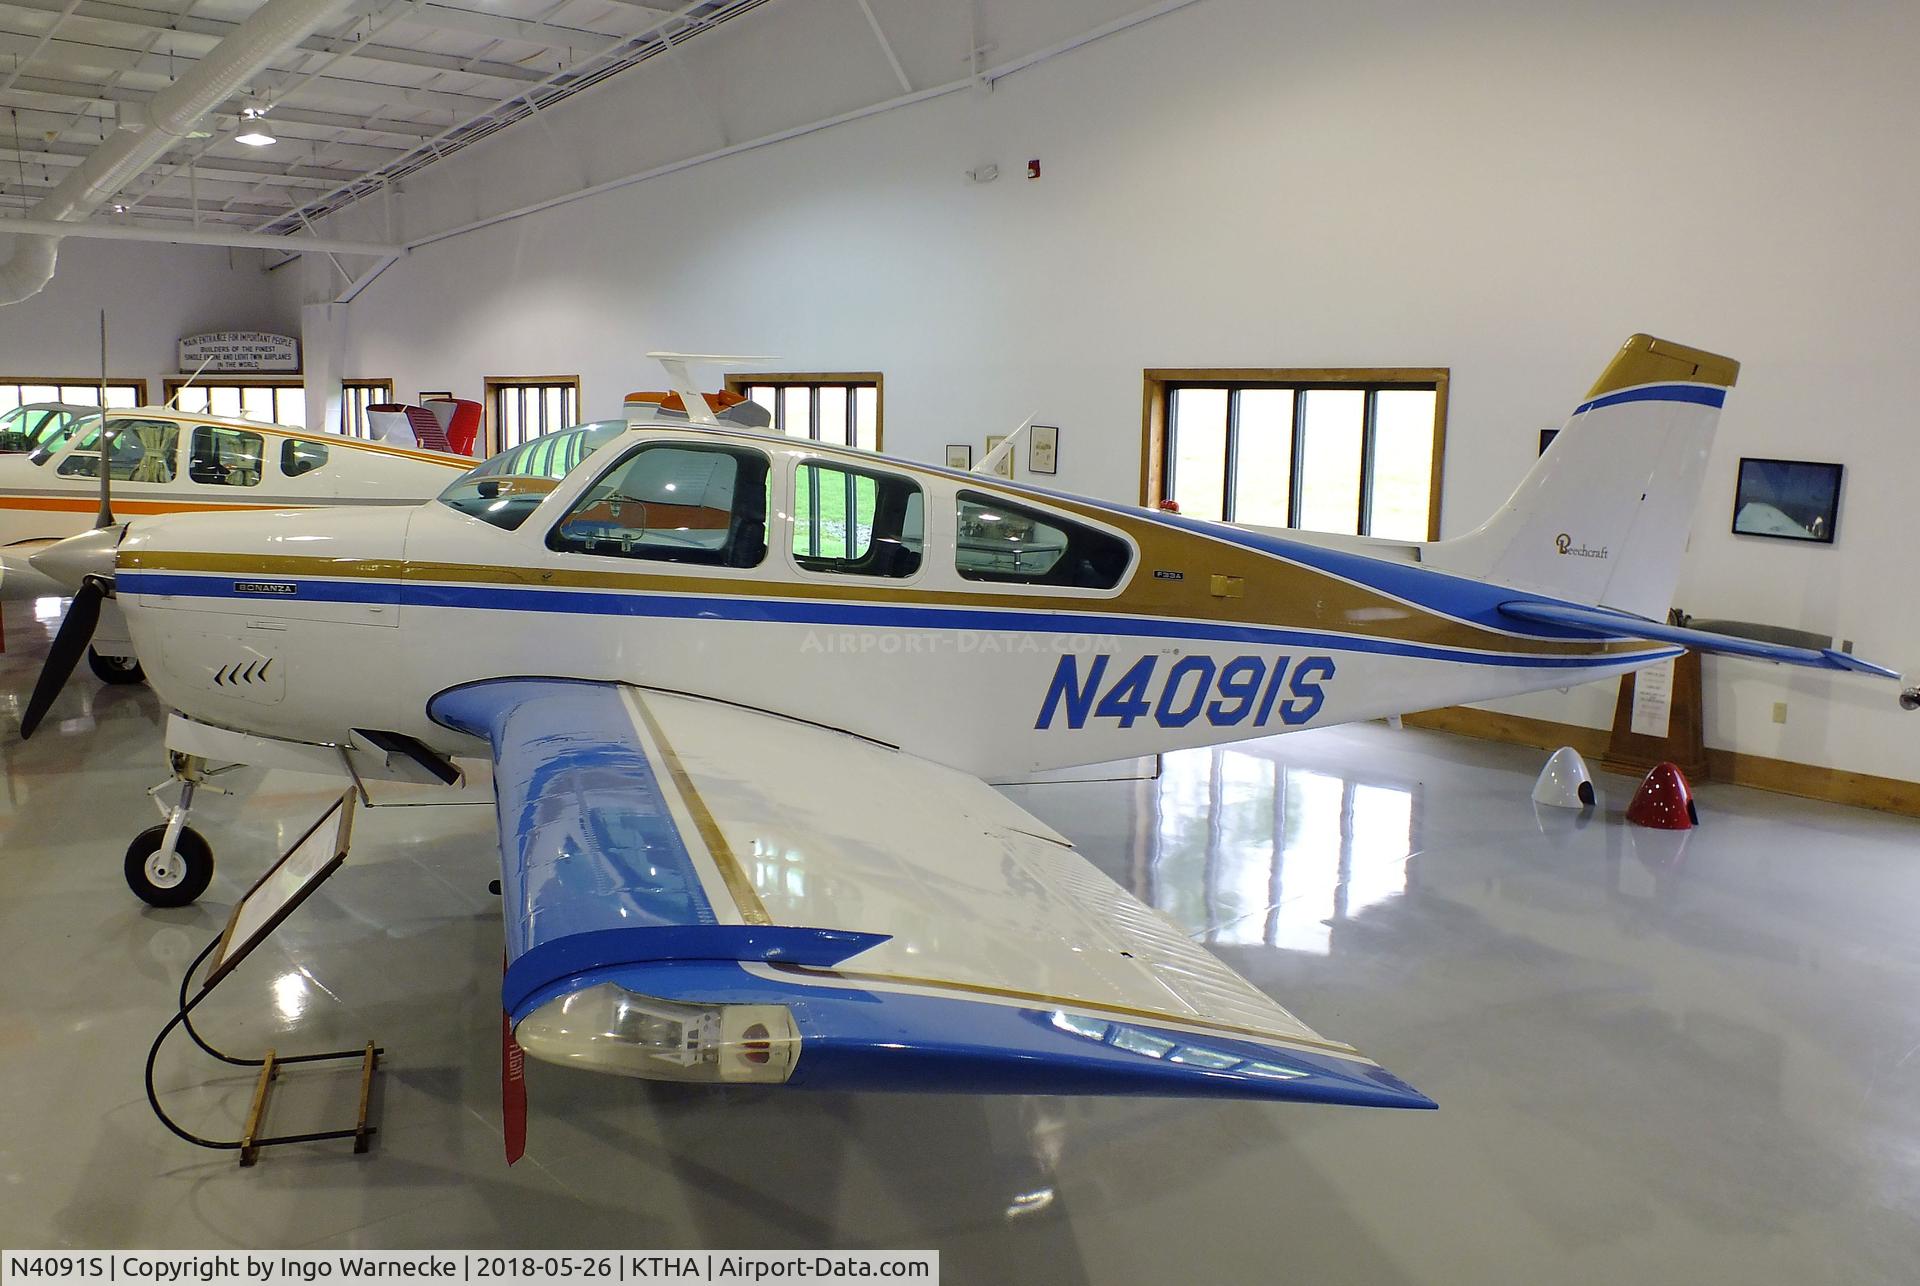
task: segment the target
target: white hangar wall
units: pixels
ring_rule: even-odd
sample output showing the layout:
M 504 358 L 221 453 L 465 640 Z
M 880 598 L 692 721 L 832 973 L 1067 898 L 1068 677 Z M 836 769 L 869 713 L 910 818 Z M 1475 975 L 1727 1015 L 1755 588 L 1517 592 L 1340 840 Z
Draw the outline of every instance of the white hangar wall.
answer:
M 57 272 L 45 290 L 22 303 L 0 308 L 0 376 L 95 377 L 99 374 L 99 311 L 107 310 L 110 376 L 146 379 L 149 399 L 161 400 L 163 377 L 179 373 L 177 341 L 186 335 L 221 329 L 253 329 L 298 335 L 298 315 L 272 277 L 262 272 L 262 252 L 69 237 L 60 244 Z
M 1598 8 L 1373 0 L 1331 7 L 1206 0 L 999 81 L 637 184 L 416 249 L 357 298 L 344 333 L 346 368 L 476 395 L 485 375 L 580 373 L 589 417 L 616 414 L 623 392 L 659 381 L 641 355 L 652 347 L 780 354 L 785 370 L 883 370 L 888 449 L 927 460 L 1036 414 L 1061 426 L 1061 484 L 1117 499 L 1137 496 L 1143 367 L 1444 365 L 1453 371 L 1443 522 L 1453 536 L 1492 512 L 1625 335 L 1640 329 L 1739 357 L 1745 368 L 1724 416 L 1677 601 L 1691 612 L 1838 630 L 1867 655 L 1920 667 L 1920 600 L 1908 592 L 1917 455 L 1909 401 L 1909 351 L 1920 331 L 1919 171 L 1904 162 L 1920 97 L 1906 54 L 1920 42 L 1920 10 L 1909 5 L 1616 4 Z M 872 99 L 892 75 L 853 3 L 772 5 L 681 52 L 679 68 L 647 66 L 412 178 L 390 215 L 368 200 L 331 222 L 337 235 L 380 235 L 389 216 L 410 239 L 770 130 L 779 95 L 804 93 L 817 117 Z M 1902 717 L 1888 685 L 1709 660 L 1709 744 L 1802 762 L 1920 780 L 1920 716 Z M 1735 467 L 1740 455 L 1839 460 L 1848 466 L 1836 544 L 1811 548 L 1729 534 Z M 1611 717 L 1612 683 L 1505 703 L 1514 712 L 1603 727 Z M 1084 1 L 1066 15 L 1085 27 L 1133 6 Z M 952 77 L 964 66 L 913 62 L 915 86 Z M 904 1 L 875 8 L 898 31 L 911 9 L 938 11 Z M 309 289 L 334 289 L 325 259 L 307 268 Z M 963 170 L 997 162 L 998 182 L 970 184 Z

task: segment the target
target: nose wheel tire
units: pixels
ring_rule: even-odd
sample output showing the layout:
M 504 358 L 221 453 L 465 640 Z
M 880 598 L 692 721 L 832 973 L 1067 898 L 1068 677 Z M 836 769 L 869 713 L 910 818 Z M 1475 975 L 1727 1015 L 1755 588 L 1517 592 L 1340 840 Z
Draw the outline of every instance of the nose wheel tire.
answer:
M 129 887 L 142 900 L 156 907 L 177 907 L 192 904 L 209 887 L 214 868 L 213 851 L 204 837 L 191 828 L 183 828 L 178 837 L 175 852 L 170 858 L 163 858 L 160 853 L 167 827 L 162 824 L 148 828 L 135 837 L 126 852 L 124 871 Z
M 133 657 L 105 656 L 90 647 L 87 654 L 89 666 L 100 681 L 112 685 L 136 684 L 143 683 L 146 677 L 138 660 Z

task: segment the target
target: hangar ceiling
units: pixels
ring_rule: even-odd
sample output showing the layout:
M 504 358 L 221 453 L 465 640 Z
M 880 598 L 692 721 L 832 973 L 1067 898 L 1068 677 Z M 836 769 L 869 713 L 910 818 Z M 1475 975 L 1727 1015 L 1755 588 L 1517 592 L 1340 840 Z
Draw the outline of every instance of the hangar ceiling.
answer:
M 87 221 L 112 235 L 294 234 L 489 135 L 526 121 L 563 99 L 658 58 L 694 83 L 678 48 L 760 11 L 848 37 L 883 87 L 861 110 L 927 97 L 1025 62 L 1194 1 L 1058 0 L 1036 7 L 1028 0 L 440 0 L 350 0 L 339 17 L 280 57 L 200 123 L 199 134 L 166 152 Z M 0 0 L 0 233 L 8 217 L 20 217 L 118 129 L 138 129 L 146 102 L 213 50 L 265 0 Z M 845 71 L 814 66 L 796 53 L 789 69 L 790 133 L 819 124 L 802 80 Z M 273 141 L 256 147 L 241 141 L 256 113 Z M 695 83 L 685 110 L 713 112 Z
M 341 20 L 276 61 L 249 89 L 201 123 L 208 136 L 189 140 L 137 178 L 99 218 L 152 223 L 186 222 L 248 230 L 288 230 L 300 226 L 297 211 L 335 209 L 368 176 L 410 172 L 547 104 L 661 53 L 770 0 L 700 0 L 696 3 L 644 5 L 622 0 L 356 0 Z M 214 47 L 259 5 L 255 0 L 3 0 L 0 17 L 0 212 L 16 213 L 32 205 L 118 127 L 137 120 L 138 107 Z M 254 147 L 237 141 L 243 111 L 261 109 L 274 144 Z

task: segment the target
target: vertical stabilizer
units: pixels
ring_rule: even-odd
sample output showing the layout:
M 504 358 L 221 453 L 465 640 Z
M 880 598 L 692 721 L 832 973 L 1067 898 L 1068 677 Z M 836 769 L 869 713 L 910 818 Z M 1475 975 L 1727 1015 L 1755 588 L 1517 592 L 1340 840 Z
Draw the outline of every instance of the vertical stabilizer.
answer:
M 1628 340 L 1505 505 L 1478 530 L 1429 548 L 1425 562 L 1432 567 L 1580 603 L 1597 604 L 1657 620 L 1666 618 L 1722 404 L 1738 374 L 1737 361 L 1642 334 Z

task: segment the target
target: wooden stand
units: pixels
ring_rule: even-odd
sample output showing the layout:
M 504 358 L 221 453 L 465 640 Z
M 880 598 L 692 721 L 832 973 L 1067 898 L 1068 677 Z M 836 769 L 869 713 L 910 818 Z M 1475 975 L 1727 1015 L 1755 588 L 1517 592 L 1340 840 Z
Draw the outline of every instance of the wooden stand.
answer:
M 1703 693 L 1700 655 L 1688 650 L 1675 660 L 1667 737 L 1653 737 L 1632 731 L 1637 676 L 1631 673 L 1621 678 L 1609 745 L 1600 765 L 1607 770 L 1630 775 L 1642 775 L 1661 762 L 1674 762 L 1691 782 L 1709 778 L 1704 743 Z
M 180 982 L 178 1010 L 152 1042 L 146 1064 L 146 1093 L 151 1110 L 170 1131 L 198 1147 L 238 1151 L 241 1166 L 253 1166 L 262 1147 L 352 1138 L 356 1155 L 367 1153 L 376 1128 L 368 1124 L 374 1075 L 383 1050 L 369 1040 L 363 1047 L 284 1057 L 270 1048 L 262 1058 L 235 1057 L 211 1045 L 194 1027 L 191 1014 L 238 964 L 344 863 L 351 832 L 352 794 L 337 801 L 248 891 L 234 909 L 225 929 L 196 956 Z M 190 1132 L 174 1121 L 161 1105 L 154 1086 L 154 1068 L 161 1047 L 176 1027 L 183 1028 L 197 1047 L 208 1056 L 232 1066 L 260 1068 L 240 1139 L 211 1140 Z M 306 1063 L 338 1062 L 357 1059 L 360 1063 L 358 1110 L 352 1127 L 284 1135 L 263 1135 L 271 1087 L 285 1066 Z M 198 991 L 189 996 L 193 979 L 210 956 L 216 961 Z

